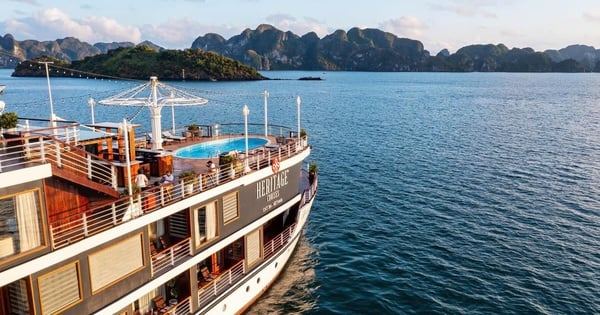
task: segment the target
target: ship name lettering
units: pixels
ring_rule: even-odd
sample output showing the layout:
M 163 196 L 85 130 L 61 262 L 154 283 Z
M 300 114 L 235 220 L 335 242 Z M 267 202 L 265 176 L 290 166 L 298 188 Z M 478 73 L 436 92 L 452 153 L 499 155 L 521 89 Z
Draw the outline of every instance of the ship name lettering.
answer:
M 271 176 L 260 181 L 256 185 L 256 198 L 259 199 L 268 196 L 267 201 L 277 198 L 279 195 L 279 189 L 287 185 L 288 183 L 288 177 L 289 169 L 278 173 Z M 276 195 L 271 195 L 275 193 L 276 191 Z

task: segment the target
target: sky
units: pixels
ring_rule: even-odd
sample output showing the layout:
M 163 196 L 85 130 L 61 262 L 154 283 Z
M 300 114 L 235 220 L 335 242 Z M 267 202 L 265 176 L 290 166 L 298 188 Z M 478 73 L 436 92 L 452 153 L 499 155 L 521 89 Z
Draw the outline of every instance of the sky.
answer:
M 283 31 L 290 31 L 300 36 L 313 31 L 321 38 L 337 30 L 348 30 L 354 27 L 379 29 L 403 38 L 419 40 L 432 55 L 445 48 L 452 53 L 464 46 L 475 44 L 503 44 L 510 48 L 532 48 L 537 51 L 563 48 L 574 43 L 600 48 L 600 0 L 369 0 L 365 1 L 345 0 L 149 0 L 142 1 L 122 0 L 4 0 L 0 12 L 0 35 L 11 34 L 19 41 L 31 39 L 41 41 L 73 37 L 92 44 L 100 42 L 130 42 L 137 43 L 147 40 L 168 49 L 189 48 L 195 39 L 208 33 L 216 33 L 228 39 L 248 28 L 255 29 L 261 24 L 270 24 Z

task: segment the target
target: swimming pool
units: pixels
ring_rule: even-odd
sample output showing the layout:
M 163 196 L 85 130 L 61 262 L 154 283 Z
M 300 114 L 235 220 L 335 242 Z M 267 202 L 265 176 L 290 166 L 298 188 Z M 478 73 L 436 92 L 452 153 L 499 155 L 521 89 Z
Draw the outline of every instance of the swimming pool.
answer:
M 194 158 L 201 159 L 205 158 L 218 157 L 219 154 L 235 150 L 243 152 L 245 151 L 245 140 L 244 136 L 239 138 L 233 138 L 217 140 L 202 143 L 183 148 L 175 151 L 175 156 L 181 158 Z M 269 142 L 267 139 L 258 137 L 248 137 L 248 148 L 251 149 L 265 145 Z

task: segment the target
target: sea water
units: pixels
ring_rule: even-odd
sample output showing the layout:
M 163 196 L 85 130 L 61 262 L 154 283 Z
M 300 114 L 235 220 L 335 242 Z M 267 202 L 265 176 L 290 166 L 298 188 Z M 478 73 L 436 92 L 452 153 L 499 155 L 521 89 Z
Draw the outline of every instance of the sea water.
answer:
M 169 127 L 174 119 L 177 125 L 243 122 L 242 106 L 250 106 L 249 122 L 264 123 L 264 90 L 268 90 L 268 122 L 306 130 L 319 168 L 320 188 L 302 240 L 282 277 L 247 313 L 254 314 L 570 314 L 600 314 L 600 74 L 432 73 L 286 72 L 262 72 L 266 76 L 282 80 L 219 83 L 166 82 L 209 99 L 209 105 L 197 108 L 163 108 L 163 126 Z M 90 97 L 100 100 L 142 82 L 125 81 L 52 79 L 53 111 L 62 118 L 91 121 Z M 46 79 L 9 78 L 9 71 L 0 71 L 0 84 L 8 84 L 2 99 L 7 103 L 7 111 L 17 111 L 21 116 L 50 114 Z M 95 121 L 121 121 L 125 117 L 149 129 L 149 112 L 137 107 L 106 107 L 95 105 Z M 297 81 L 302 76 L 319 76 L 323 81 Z M 302 97 L 299 109 L 295 97 Z M 300 127 L 296 116 L 300 110 Z

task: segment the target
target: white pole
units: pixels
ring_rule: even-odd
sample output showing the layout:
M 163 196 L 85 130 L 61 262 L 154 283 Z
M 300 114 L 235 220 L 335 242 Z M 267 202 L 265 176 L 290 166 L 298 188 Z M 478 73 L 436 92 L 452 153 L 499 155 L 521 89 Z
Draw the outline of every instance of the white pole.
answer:
M 152 150 L 163 150 L 162 143 L 161 113 L 162 105 L 158 105 L 157 94 L 157 77 L 153 76 L 150 78 L 152 87 L 151 98 L 152 96 L 151 104 L 149 104 L 149 108 L 151 112 L 152 144 Z
M 248 161 L 249 157 L 248 155 L 249 151 L 248 138 L 248 121 L 249 109 L 247 105 L 244 105 L 243 111 L 245 127 L 245 167 L 244 172 L 249 172 L 250 171 Z
M 298 134 L 297 136 L 299 141 L 297 142 L 300 142 L 300 133 L 301 129 L 300 122 L 300 109 L 301 101 L 300 96 L 297 96 L 296 102 L 297 104 L 297 122 Z
M 264 115 L 265 133 L 265 137 L 268 137 L 268 124 L 267 105 L 267 99 L 269 96 L 269 94 L 267 90 L 266 89 L 263 93 L 264 97 Z
M 175 107 L 173 103 L 171 106 L 172 114 L 172 132 L 174 136 L 176 133 L 175 128 L 175 124 L 174 107 Z
M 51 113 L 50 122 L 51 127 L 55 127 L 54 122 L 53 99 L 52 101 L 51 87 L 50 84 L 49 73 L 48 64 L 53 64 L 53 62 L 45 61 L 47 62 L 42 62 L 45 66 L 46 75 L 47 79 L 48 90 L 50 105 L 50 109 Z M 57 133 L 55 129 L 53 129 L 53 133 Z
M 94 99 L 90 97 L 90 100 L 89 98 L 88 103 L 91 109 L 91 117 L 92 125 L 95 125 L 94 110 L 95 101 Z
M 123 135 L 125 142 L 126 165 L 126 169 L 128 181 L 127 181 L 129 196 L 132 196 L 132 192 L 131 171 L 131 165 L 129 151 L 128 127 L 127 121 L 124 117 L 123 122 Z
M 174 135 L 176 134 L 175 127 L 175 121 L 174 106 L 175 108 L 174 103 L 171 103 L 172 119 L 172 134 Z M 173 91 L 171 91 L 170 96 L 171 100 L 172 99 L 174 98 L 174 94 Z

